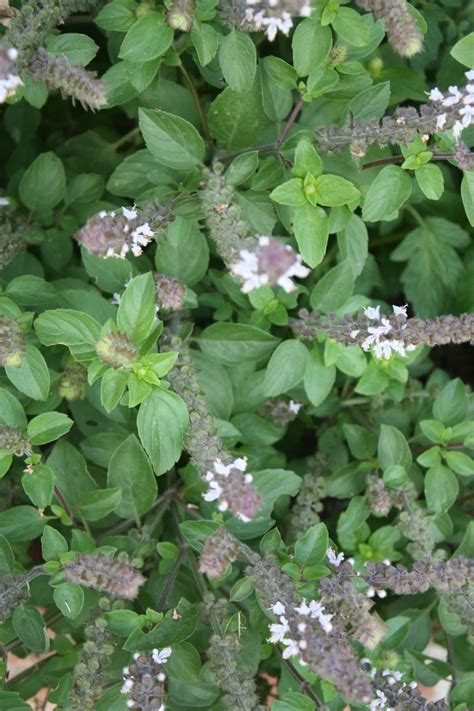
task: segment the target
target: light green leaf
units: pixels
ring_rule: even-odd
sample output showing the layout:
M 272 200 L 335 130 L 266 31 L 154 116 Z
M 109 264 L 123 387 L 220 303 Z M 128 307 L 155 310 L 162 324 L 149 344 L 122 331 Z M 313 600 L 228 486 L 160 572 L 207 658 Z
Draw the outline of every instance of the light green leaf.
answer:
M 148 511 L 156 498 L 157 490 L 157 483 L 149 460 L 143 448 L 135 435 L 130 435 L 115 451 L 110 460 L 107 476 L 107 486 L 112 487 L 119 487 L 122 492 L 121 503 L 115 508 L 115 513 L 122 518 L 137 518 Z
M 149 109 L 139 108 L 139 125 L 146 145 L 158 162 L 168 167 L 178 170 L 188 170 L 199 164 L 204 159 L 205 147 L 203 140 L 193 125 L 181 117 L 162 111 L 154 111 Z
M 310 354 L 304 377 L 304 387 L 309 400 L 316 407 L 323 403 L 331 391 L 335 382 L 336 374 L 336 369 L 334 365 L 329 366 L 325 366 L 323 360 L 318 351 L 313 350 Z
M 354 287 L 354 276 L 352 268 L 348 260 L 343 260 L 342 262 L 328 271 L 316 285 L 311 293 L 310 302 L 312 308 L 327 313 L 335 310 L 344 305 L 351 295 Z
M 50 376 L 47 364 L 41 352 L 36 347 L 31 344 L 27 344 L 21 367 L 17 368 L 10 366 L 5 366 L 5 373 L 12 384 L 21 392 L 35 400 L 43 401 L 48 398 L 50 387 Z
M 133 62 L 147 62 L 156 58 L 164 54 L 171 45 L 173 38 L 173 30 L 167 25 L 163 16 L 156 12 L 152 12 L 143 15 L 131 26 L 126 35 L 120 48 L 119 57 L 122 59 Z
M 256 69 L 256 51 L 255 46 L 248 34 L 232 30 L 228 35 L 221 37 L 219 52 L 219 60 L 224 77 L 231 89 L 239 93 L 246 93 L 252 85 L 255 77 Z
M 130 281 L 122 296 L 117 315 L 117 324 L 120 330 L 125 333 L 132 341 L 142 341 L 149 333 L 154 320 L 156 312 L 155 295 L 155 288 L 152 276 L 150 272 L 139 275 Z
M 322 262 L 326 252 L 329 233 L 328 220 L 326 213 L 322 208 L 305 203 L 304 205 L 295 209 L 293 215 L 293 228 L 295 237 L 298 244 L 299 250 L 304 260 L 309 266 L 313 268 Z
M 292 43 L 293 57 L 293 64 L 299 76 L 303 77 L 307 76 L 316 69 L 323 64 L 329 55 L 332 45 L 332 39 L 331 30 L 327 27 L 322 27 L 319 20 L 309 18 L 302 21 L 297 27 L 293 35 Z
M 299 341 L 291 339 L 283 342 L 279 345 L 273 353 L 267 366 L 264 384 L 265 395 L 269 397 L 273 397 L 286 392 L 296 385 L 303 379 L 308 361 L 309 353 L 305 345 Z
M 373 181 L 364 199 L 362 216 L 365 221 L 374 222 L 382 220 L 391 216 L 395 212 L 400 209 L 409 197 L 411 193 L 412 185 L 411 180 L 407 173 L 398 166 L 390 165 L 383 168 Z
M 169 391 L 155 390 L 140 406 L 137 418 L 137 426 L 140 439 L 151 461 L 156 475 L 159 476 L 167 472 L 180 457 L 182 450 L 184 437 L 188 426 L 188 415 L 185 403 L 178 395 Z
M 415 172 L 415 178 L 420 188 L 426 197 L 431 200 L 439 200 L 443 193 L 444 189 L 444 181 L 443 174 L 439 166 L 430 163 L 420 166 Z
M 222 322 L 224 323 L 215 323 L 205 329 L 200 335 L 199 342 L 202 351 L 218 363 L 225 365 L 239 365 L 245 363 L 251 363 L 268 357 L 278 344 L 279 339 L 257 327 L 245 324 Z
M 20 197 L 25 206 L 34 212 L 45 211 L 54 207 L 62 200 L 66 186 L 66 180 L 65 173 L 62 161 L 52 152 L 47 152 L 39 155 L 28 168 L 21 179 L 19 186 L 19 191 Z
M 464 172 L 461 184 L 461 195 L 465 211 L 470 224 L 474 227 L 474 170 L 468 170 Z

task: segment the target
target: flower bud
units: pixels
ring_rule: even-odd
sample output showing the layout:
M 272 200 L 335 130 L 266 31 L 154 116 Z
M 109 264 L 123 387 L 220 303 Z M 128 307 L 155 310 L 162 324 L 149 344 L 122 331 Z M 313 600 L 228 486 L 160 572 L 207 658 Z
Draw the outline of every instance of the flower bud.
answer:
M 32 454 L 31 443 L 30 441 L 19 428 L 6 425 L 0 423 L 0 449 L 3 449 L 17 456 L 30 455 Z
M 73 362 L 67 366 L 62 375 L 58 384 L 58 394 L 70 401 L 78 400 L 83 398 L 85 394 L 87 382 L 87 369 L 80 363 Z
M 171 276 L 158 273 L 154 273 L 153 276 L 155 287 L 155 301 L 158 309 L 177 311 L 183 308 L 186 290 L 184 285 L 177 279 Z
M 20 367 L 23 361 L 25 349 L 24 337 L 19 325 L 15 320 L 0 314 L 0 366 Z
M 138 352 L 125 334 L 114 332 L 110 332 L 104 336 L 97 342 L 95 346 L 97 354 L 103 363 L 115 369 L 120 369 L 131 370 L 134 364 L 138 359 Z
M 206 541 L 200 554 L 199 568 L 201 572 L 206 573 L 211 580 L 215 580 L 221 577 L 224 573 L 228 565 L 235 561 L 239 555 L 240 549 L 239 541 L 230 533 L 224 528 L 220 526 Z
M 126 562 L 119 559 L 112 559 L 104 554 L 93 555 L 85 554 L 79 554 L 75 559 L 65 563 L 64 571 L 68 581 L 109 594 L 116 597 L 133 600 L 137 597 L 141 585 L 145 582 L 145 578 Z

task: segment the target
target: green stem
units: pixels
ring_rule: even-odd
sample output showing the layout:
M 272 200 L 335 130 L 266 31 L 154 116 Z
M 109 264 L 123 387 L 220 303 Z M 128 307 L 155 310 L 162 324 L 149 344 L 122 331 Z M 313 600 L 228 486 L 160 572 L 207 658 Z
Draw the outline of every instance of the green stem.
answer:
M 112 145 L 112 149 L 117 150 L 136 136 L 140 134 L 140 127 L 135 127 L 119 139 L 114 143 Z
M 412 205 L 408 204 L 407 203 L 404 207 L 405 210 L 411 214 L 420 227 L 424 227 L 425 226 L 425 222 L 420 214 Z
M 209 148 L 212 146 L 212 141 L 206 117 L 202 107 L 201 102 L 191 77 L 182 62 L 178 66 L 183 76 L 183 78 L 192 96 L 194 104 L 198 113 L 203 133 Z

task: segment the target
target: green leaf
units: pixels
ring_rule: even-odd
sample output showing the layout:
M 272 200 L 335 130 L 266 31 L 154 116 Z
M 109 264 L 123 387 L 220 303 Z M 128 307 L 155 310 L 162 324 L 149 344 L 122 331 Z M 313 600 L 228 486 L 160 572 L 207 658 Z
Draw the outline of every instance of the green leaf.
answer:
M 46 41 L 46 48 L 49 54 L 55 56 L 65 55 L 72 65 L 86 66 L 96 55 L 99 50 L 99 48 L 92 38 L 86 35 L 75 33 L 62 33 L 57 35 L 50 34 Z
M 280 343 L 273 353 L 268 363 L 265 375 L 264 387 L 265 395 L 269 397 L 273 397 L 286 392 L 296 385 L 303 379 L 308 361 L 309 354 L 308 350 L 304 344 L 296 340 L 290 339 Z
M 50 387 L 50 376 L 47 364 L 41 352 L 33 345 L 27 344 L 22 363 L 20 367 L 5 366 L 5 373 L 12 384 L 21 392 L 35 400 L 43 401 L 48 398 Z
M 228 35 L 221 37 L 219 52 L 219 60 L 224 77 L 231 89 L 239 93 L 246 93 L 252 85 L 255 77 L 256 69 L 256 51 L 255 46 L 248 34 L 232 30 Z
M 152 276 L 149 271 L 148 273 L 139 275 L 130 281 L 122 296 L 117 315 L 117 324 L 120 330 L 126 333 L 129 338 L 133 341 L 142 341 L 149 333 L 154 320 L 156 312 L 155 297 L 155 289 Z
M 474 460 L 469 456 L 463 452 L 461 452 L 446 450 L 443 455 L 449 467 L 455 472 L 461 476 L 469 477 L 474 475 Z
M 451 56 L 457 61 L 466 66 L 470 69 L 474 69 L 474 32 L 472 32 L 459 40 L 452 48 L 450 52 Z
M 30 506 L 24 505 L 20 505 L 6 511 L 0 512 L 0 534 L 7 539 L 9 543 L 13 543 L 32 540 L 40 535 L 45 525 L 45 520 L 41 517 L 36 509 Z
M 225 174 L 225 180 L 227 185 L 237 186 L 242 183 L 246 182 L 256 171 L 258 167 L 259 160 L 258 151 L 251 151 L 242 154 L 236 157 L 229 166 Z
M 367 228 L 361 218 L 353 213 L 346 225 L 337 235 L 337 243 L 342 257 L 350 263 L 355 278 L 360 275 L 365 265 L 368 255 L 368 233 Z
M 469 242 L 469 235 L 456 224 L 442 218 L 430 217 L 424 220 L 423 226 L 411 231 L 392 254 L 391 258 L 395 261 L 408 261 L 408 265 L 403 272 L 402 277 L 406 297 L 412 304 L 417 315 L 423 318 L 430 318 L 439 314 L 448 296 L 454 292 L 464 270 L 463 264 L 455 248 L 466 246 Z
M 66 540 L 62 534 L 54 528 L 48 525 L 44 528 L 41 540 L 42 553 L 44 561 L 58 560 L 60 556 L 68 551 L 68 545 Z
M 410 448 L 407 441 L 402 432 L 396 428 L 390 425 L 381 425 L 378 446 L 378 456 L 381 468 L 385 469 L 391 466 L 398 465 L 402 465 L 407 469 L 411 466 L 412 460 L 412 456 Z
M 74 511 L 78 511 L 80 501 L 86 492 L 94 490 L 98 488 L 96 483 L 89 473 L 84 458 L 74 446 L 68 442 L 64 441 L 60 441 L 54 447 L 47 461 L 47 465 L 52 469 L 55 475 L 55 482 L 70 508 Z
M 107 486 L 112 487 L 119 487 L 122 493 L 121 502 L 115 509 L 115 513 L 122 518 L 137 518 L 149 510 L 157 495 L 157 483 L 148 458 L 140 443 L 135 435 L 129 435 L 114 452 L 109 463 L 107 475 Z
M 443 174 L 439 166 L 432 164 L 425 164 L 416 169 L 415 176 L 417 182 L 420 188 L 426 197 L 431 200 L 439 200 L 444 191 L 444 181 Z
M 22 406 L 16 397 L 5 388 L 0 388 L 0 423 L 5 424 L 25 430 L 27 426 L 27 419 Z
M 339 7 L 335 18 L 331 23 L 335 31 L 344 41 L 353 46 L 360 47 L 367 45 L 369 38 L 369 31 L 368 26 L 358 12 L 350 8 L 344 7 Z
M 316 407 L 323 403 L 331 391 L 335 382 L 336 374 L 336 369 L 334 365 L 329 366 L 325 366 L 322 358 L 317 350 L 312 350 L 310 354 L 304 377 L 304 387 L 309 400 Z
M 167 472 L 179 459 L 182 451 L 184 436 L 188 426 L 188 415 L 185 403 L 178 395 L 169 391 L 155 390 L 140 406 L 137 418 L 137 426 L 140 439 L 151 461 L 155 474 L 159 476 Z
M 127 32 L 136 21 L 136 17 L 134 12 L 135 4 L 127 4 L 119 0 L 107 3 L 94 18 L 94 23 L 99 27 L 107 31 L 120 32 Z
M 119 58 L 133 62 L 147 62 L 163 55 L 171 45 L 173 38 L 173 31 L 166 23 L 164 17 L 160 14 L 155 12 L 151 12 L 139 18 L 129 29 L 122 43 L 119 54 Z
M 176 277 L 189 286 L 193 285 L 200 281 L 207 271 L 209 262 L 209 250 L 206 239 L 193 221 L 180 217 L 176 217 L 166 230 L 166 235 L 160 237 L 155 254 L 155 264 L 158 271 L 165 274 Z
M 365 460 L 373 457 L 376 451 L 377 447 L 376 441 L 374 435 L 365 428 L 359 425 L 346 423 L 347 424 L 343 424 L 343 431 L 352 455 L 356 458 L 361 460 Z
M 427 506 L 431 511 L 438 512 L 443 512 L 448 510 L 455 502 L 459 492 L 459 485 L 456 476 L 446 466 L 438 465 L 428 470 L 425 477 L 425 493 Z
M 306 138 L 304 138 L 298 142 L 295 152 L 294 164 L 292 169 L 292 173 L 295 177 L 304 179 L 309 172 L 316 177 L 322 173 L 324 168 L 323 162 L 313 146 Z
M 455 378 L 446 384 L 436 397 L 433 406 L 433 413 L 436 419 L 440 420 L 445 426 L 452 426 L 464 420 L 466 416 L 468 407 L 468 399 L 464 383 L 459 378 Z
M 372 118 L 381 119 L 386 112 L 390 99 L 390 82 L 386 81 L 366 88 L 360 92 L 350 101 L 349 106 L 351 113 L 353 117 L 365 122 Z
M 299 566 L 313 565 L 321 563 L 324 559 L 326 555 L 329 543 L 328 532 L 325 523 L 320 523 L 311 526 L 295 544 L 295 559 Z
M 40 509 L 45 509 L 52 501 L 54 485 L 54 472 L 48 467 L 41 464 L 36 465 L 31 473 L 27 472 L 24 473 L 21 480 L 23 488 L 25 492 L 33 504 Z
M 345 205 L 354 201 L 360 197 L 360 192 L 350 181 L 335 175 L 330 175 L 326 174 L 317 178 L 316 183 L 316 194 L 317 202 L 324 206 L 332 207 Z
M 465 211 L 470 224 L 474 227 L 474 170 L 464 171 L 463 178 L 461 182 L 461 195 Z
M 258 71 L 254 82 L 243 100 L 242 95 L 234 91 L 228 87 L 218 95 L 209 107 L 208 116 L 208 123 L 212 136 L 222 144 L 227 151 L 236 150 L 258 144 L 263 129 L 269 121 L 263 110 L 260 77 Z
M 188 170 L 199 164 L 204 159 L 205 147 L 203 140 L 193 125 L 181 117 L 162 111 L 154 111 L 149 109 L 139 108 L 139 125 L 146 145 L 159 163 L 177 170 Z
M 280 340 L 263 330 L 254 326 L 243 324 L 223 322 L 213 324 L 204 330 L 200 335 L 199 342 L 202 351 L 218 363 L 229 366 L 255 362 L 267 358 L 278 344 Z
M 119 488 L 107 488 L 89 492 L 80 500 L 80 509 L 82 514 L 87 521 L 98 521 L 116 510 L 121 501 L 123 491 Z
M 84 592 L 80 586 L 74 583 L 66 582 L 55 588 L 53 594 L 54 602 L 63 615 L 67 618 L 74 619 L 78 617 L 84 605 Z
M 33 445 L 42 445 L 55 440 L 65 434 L 70 430 L 74 423 L 67 415 L 57 412 L 46 412 L 35 417 L 28 423 L 27 433 L 31 440 Z
M 303 184 L 302 180 L 298 178 L 294 178 L 289 180 L 275 188 L 270 194 L 270 197 L 273 201 L 283 205 L 296 206 L 302 206 L 306 204 L 306 198 L 303 189 Z
M 109 368 L 102 377 L 100 385 L 100 395 L 101 403 L 107 412 L 110 412 L 115 409 L 123 395 L 128 381 L 129 375 L 128 371 Z
M 292 691 L 284 692 L 280 699 L 273 702 L 272 707 L 273 711 L 315 711 L 316 707 L 314 701 L 304 694 Z
M 329 233 L 328 220 L 326 213 L 322 208 L 305 203 L 306 204 L 295 209 L 293 215 L 293 229 L 299 250 L 304 260 L 309 266 L 313 268 L 322 262 L 326 252 Z
M 298 75 L 294 68 L 280 57 L 272 56 L 266 56 L 261 60 L 266 72 L 277 86 L 283 89 L 291 90 L 296 88 Z
M 45 624 L 42 616 L 36 607 L 24 603 L 15 608 L 12 618 L 13 628 L 16 634 L 27 648 L 35 652 L 46 652 L 49 648 L 49 641 Z
M 409 197 L 412 189 L 412 185 L 410 177 L 398 166 L 390 165 L 383 168 L 371 184 L 364 200 L 362 216 L 364 221 L 375 222 L 391 217 L 393 213 L 400 209 Z
M 316 285 L 310 295 L 310 304 L 313 309 L 328 313 L 336 310 L 346 303 L 352 293 L 354 286 L 354 276 L 352 268 L 348 260 L 343 260 L 342 262 L 328 271 Z
M 308 75 L 323 64 L 328 57 L 332 46 L 332 39 L 331 30 L 327 27 L 322 27 L 319 20 L 309 18 L 302 21 L 297 27 L 293 35 L 292 43 L 293 57 L 293 64 L 299 76 L 304 77 Z
M 35 330 L 41 343 L 48 346 L 60 344 L 70 347 L 75 353 L 84 357 L 95 355 L 95 349 L 91 347 L 100 339 L 100 325 L 94 318 L 78 311 L 67 309 L 57 309 L 44 312 L 35 320 Z
M 196 50 L 199 62 L 203 67 L 209 64 L 216 54 L 219 46 L 219 38 L 220 36 L 211 24 L 203 23 L 199 25 L 199 29 L 194 25 L 191 31 L 191 40 Z
M 43 212 L 56 206 L 63 198 L 66 186 L 65 171 L 61 160 L 52 152 L 39 154 L 20 179 L 19 192 L 21 200 L 26 207 L 35 212 Z

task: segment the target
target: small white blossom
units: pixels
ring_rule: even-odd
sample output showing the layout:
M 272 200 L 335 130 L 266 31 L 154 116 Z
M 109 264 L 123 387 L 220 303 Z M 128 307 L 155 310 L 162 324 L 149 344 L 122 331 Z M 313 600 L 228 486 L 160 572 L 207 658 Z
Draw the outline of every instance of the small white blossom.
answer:
M 354 339 L 355 339 L 360 332 L 360 329 L 356 329 L 350 332 L 350 337 Z
M 305 278 L 311 270 L 303 265 L 301 255 L 297 254 L 289 245 L 284 245 L 275 238 L 266 236 L 260 236 L 255 250 L 242 249 L 239 253 L 240 259 L 231 265 L 231 273 L 243 280 L 242 293 L 249 293 L 253 290 L 265 285 L 274 284 L 279 286 L 289 293 L 295 290 L 295 286 L 290 277 Z
M 281 642 L 285 639 L 286 635 L 289 631 L 289 626 L 288 621 L 283 615 L 279 618 L 281 623 L 271 623 L 270 628 L 271 635 L 268 640 L 268 641 L 273 644 Z
M 138 215 L 137 211 L 134 206 L 132 209 L 125 208 L 127 207 L 122 207 L 122 212 L 124 216 L 127 220 L 131 220 L 136 219 Z
M 271 609 L 274 614 L 278 616 L 280 615 L 284 615 L 286 610 L 285 606 L 280 602 L 276 602 L 276 603 L 272 605 Z
M 121 688 L 121 692 L 122 694 L 126 694 L 130 692 L 134 685 L 133 679 L 129 678 L 125 680 L 125 681 Z
M 159 651 L 156 649 L 152 649 L 152 657 L 156 664 L 165 664 L 172 652 L 172 647 L 166 647 Z
M 406 305 L 400 307 L 395 305 L 392 306 L 393 312 L 395 316 L 402 316 L 406 318 L 407 318 L 407 304 L 404 304 Z
M 202 496 L 206 501 L 210 502 L 215 500 L 219 498 L 222 494 L 223 490 L 221 486 L 214 480 L 210 482 L 208 491 L 204 492 Z
M 290 400 L 288 404 L 289 409 L 292 413 L 297 414 L 298 414 L 302 406 L 301 403 L 297 403 L 292 400 Z
M 379 305 L 375 307 L 365 307 L 364 310 L 364 314 L 368 319 L 375 320 L 380 320 L 380 305 Z
M 340 567 L 339 566 L 344 560 L 344 553 L 340 552 L 337 556 L 332 548 L 327 549 L 327 556 L 330 563 L 336 567 Z
M 444 97 L 443 93 L 437 88 L 435 88 L 430 91 L 428 95 L 430 100 L 436 102 L 442 101 Z
M 372 701 L 369 707 L 370 711 L 377 711 L 377 709 L 387 709 L 387 699 L 385 694 L 381 690 L 376 690 L 376 694 L 378 698 Z
M 0 197 L 0 207 L 7 206 L 9 205 L 9 198 L 7 197 Z

